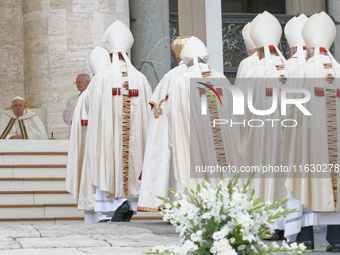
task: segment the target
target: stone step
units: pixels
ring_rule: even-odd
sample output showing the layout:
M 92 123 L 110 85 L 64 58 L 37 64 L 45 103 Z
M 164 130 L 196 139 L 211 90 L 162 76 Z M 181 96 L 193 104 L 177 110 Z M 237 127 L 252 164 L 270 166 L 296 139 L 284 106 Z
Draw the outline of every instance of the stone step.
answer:
M 0 152 L 0 165 L 44 165 L 48 164 L 51 165 L 55 165 L 66 164 L 67 162 L 67 152 Z
M 0 178 L 15 178 L 36 177 L 65 177 L 66 175 L 66 165 L 0 165 Z
M 83 223 L 84 221 L 84 217 L 53 217 L 51 218 L 33 218 L 35 219 L 29 218 L 12 218 L 0 219 L 0 223 L 1 225 L 6 224 L 16 224 L 14 225 L 23 224 L 46 224 L 51 223 L 51 224 L 55 223 L 60 224 L 79 223 Z
M 17 205 L 0 205 L 0 219 L 6 220 L 9 219 L 16 219 L 27 218 L 29 219 L 44 218 L 71 217 L 83 217 L 83 211 L 77 209 L 77 204 L 44 204 L 26 205 L 21 204 Z
M 76 202 L 72 195 L 65 191 L 0 191 L 0 205 L 5 205 L 28 204 L 75 204 Z
M 69 147 L 69 140 L 0 140 L 0 151 L 5 153 L 8 152 L 67 152 Z
M 0 187 L 1 191 L 52 191 L 65 190 L 65 178 L 63 177 L 58 177 L 52 178 L 0 178 Z

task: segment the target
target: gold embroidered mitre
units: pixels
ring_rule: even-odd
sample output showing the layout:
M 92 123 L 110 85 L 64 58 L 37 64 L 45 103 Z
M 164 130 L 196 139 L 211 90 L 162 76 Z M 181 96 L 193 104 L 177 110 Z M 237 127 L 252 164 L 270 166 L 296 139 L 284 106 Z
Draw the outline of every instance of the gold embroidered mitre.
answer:
M 180 56 L 182 49 L 186 42 L 189 38 L 189 36 L 181 36 L 177 37 L 171 44 L 171 47 L 173 51 L 175 54 L 176 58 L 180 58 Z

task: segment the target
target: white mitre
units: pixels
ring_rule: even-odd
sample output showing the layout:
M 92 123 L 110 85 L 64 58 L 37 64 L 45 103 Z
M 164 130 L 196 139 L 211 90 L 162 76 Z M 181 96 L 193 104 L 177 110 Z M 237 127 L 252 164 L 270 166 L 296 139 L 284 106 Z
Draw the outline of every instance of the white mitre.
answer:
M 284 65 L 286 66 L 286 61 L 279 49 L 277 47 L 280 41 L 282 33 L 282 29 L 280 24 L 278 20 L 271 14 L 265 10 L 261 15 L 257 17 L 252 21 L 250 30 L 249 34 L 255 45 L 257 49 L 264 47 L 265 58 L 266 68 L 266 73 L 267 77 L 274 77 L 272 69 L 272 64 L 269 47 L 270 45 L 274 46 L 276 51 L 279 55 Z
M 303 48 L 305 46 L 306 46 L 304 39 L 302 35 L 302 29 L 304 25 L 308 19 L 306 15 L 302 14 L 298 17 L 294 17 L 288 21 L 286 25 L 285 26 L 284 32 L 290 48 L 297 47 L 297 56 L 298 62 L 300 65 L 306 62 L 305 56 L 305 52 Z
M 18 96 L 17 96 L 13 98 L 12 101 L 13 102 L 15 100 L 20 100 L 24 102 L 24 99 L 22 97 Z
M 118 52 L 128 52 L 132 46 L 134 39 L 132 34 L 129 28 L 124 24 L 120 21 L 118 20 L 109 26 L 105 41 L 104 44 L 106 49 L 109 53 Z
M 333 21 L 325 12 L 321 12 L 320 14 L 314 15 L 308 19 L 304 26 L 302 30 L 302 34 L 306 43 L 307 48 L 314 48 L 314 60 L 313 60 L 315 67 L 315 77 L 323 77 L 323 65 L 321 59 L 320 52 L 320 48 L 324 48 L 327 52 L 331 62 L 332 62 L 336 77 L 340 75 L 340 71 L 339 66 L 337 62 L 329 50 L 336 37 L 336 27 Z
M 105 69 L 111 64 L 110 57 L 108 51 L 102 47 L 98 46 L 96 46 L 91 52 L 89 58 L 89 64 L 93 74 L 96 74 Z
M 271 14 L 266 11 L 262 13 L 262 14 L 262 15 L 252 21 L 251 27 L 249 33 L 251 38 L 254 43 L 256 48 L 259 48 L 271 45 L 277 46 L 279 44 L 282 33 L 282 29 L 280 24 L 278 20 Z
M 121 80 L 122 76 L 120 69 L 119 58 L 118 54 L 122 55 L 127 65 L 128 78 L 129 82 L 129 86 L 131 89 L 135 89 L 136 84 L 134 72 L 135 72 L 135 68 L 132 65 L 126 53 L 130 50 L 134 41 L 133 35 L 128 27 L 121 22 L 118 20 L 112 23 L 104 34 L 103 37 L 105 49 L 111 54 L 112 52 L 112 58 L 113 62 L 112 67 L 114 83 L 113 81 L 114 87 L 118 84 L 122 84 Z
M 293 44 L 294 39 L 293 38 L 295 35 L 295 30 L 294 23 L 297 19 L 296 15 L 287 22 L 284 28 L 284 33 L 285 35 L 290 48 L 294 47 Z
M 285 26 L 284 32 L 288 42 L 289 46 L 290 47 L 305 46 L 305 42 L 303 37 L 302 34 L 302 29 L 304 25 L 308 19 L 306 15 L 302 14 L 298 17 L 293 17 L 293 18 L 289 20 Z
M 251 28 L 251 24 L 249 21 L 244 27 L 242 30 L 242 34 L 246 48 L 247 52 L 251 52 L 249 51 L 256 49 L 256 47 L 249 34 L 250 28 Z
M 303 27 L 302 32 L 303 37 L 306 44 L 307 48 L 317 48 L 322 47 L 328 50 L 331 46 L 335 39 L 336 35 L 336 27 L 333 21 L 325 12 L 321 12 L 320 14 L 314 15 L 307 20 Z
M 200 58 L 205 62 L 207 62 L 209 58 L 209 54 L 205 45 L 200 39 L 194 36 L 191 36 L 187 41 L 182 50 L 180 56 L 184 63 L 188 65 L 190 61 L 194 59 L 199 57 Z
M 207 62 L 209 58 L 209 54 L 205 45 L 200 39 L 194 36 L 191 36 L 187 41 L 182 50 L 180 56 L 184 63 L 188 65 L 192 59 L 193 63 L 193 64 L 196 75 L 199 77 L 201 76 L 201 73 L 198 66 L 198 58 L 200 58 L 203 62 Z

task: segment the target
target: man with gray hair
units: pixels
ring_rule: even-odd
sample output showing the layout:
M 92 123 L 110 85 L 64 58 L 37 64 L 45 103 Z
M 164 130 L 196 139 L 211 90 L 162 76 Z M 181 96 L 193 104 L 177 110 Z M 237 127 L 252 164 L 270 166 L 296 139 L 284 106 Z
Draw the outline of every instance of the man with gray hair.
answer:
M 66 105 L 66 107 L 63 113 L 63 119 L 66 124 L 70 126 L 72 124 L 73 114 L 73 113 L 78 101 L 78 99 L 81 93 L 86 89 L 90 82 L 90 77 L 88 74 L 82 73 L 77 76 L 75 84 L 80 92 L 80 94 L 79 95 L 75 95 L 68 99 L 68 101 Z

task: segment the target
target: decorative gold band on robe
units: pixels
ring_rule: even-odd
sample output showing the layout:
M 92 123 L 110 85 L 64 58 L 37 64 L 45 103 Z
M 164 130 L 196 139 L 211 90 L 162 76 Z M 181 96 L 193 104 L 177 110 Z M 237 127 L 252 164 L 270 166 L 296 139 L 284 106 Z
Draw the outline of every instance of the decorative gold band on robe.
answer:
M 0 137 L 0 139 L 5 139 L 9 133 L 13 126 L 16 119 L 15 118 L 11 118 L 8 124 Z M 19 126 L 22 138 L 24 139 L 28 139 L 27 133 L 23 120 L 19 119 L 18 119 Z
M 124 183 L 123 186 L 125 195 L 128 195 L 128 186 L 129 164 L 129 151 L 130 145 L 129 147 L 130 135 L 131 116 L 130 109 L 130 97 L 127 95 L 123 95 L 123 106 L 122 127 L 122 141 L 123 149 L 122 147 L 123 153 L 123 179 Z M 129 90 L 129 85 L 127 81 L 123 83 L 123 87 L 125 90 Z
M 11 118 L 8 124 L 0 137 L 0 139 L 5 139 L 12 128 L 15 121 L 15 118 Z
M 339 164 L 338 163 L 338 157 L 337 159 L 338 152 L 337 141 L 338 143 L 337 130 L 337 124 L 336 101 L 336 90 L 334 89 L 326 89 L 326 106 L 328 134 L 328 147 L 329 163 L 335 165 Z M 337 173 L 332 171 L 331 173 L 333 190 L 334 199 L 335 207 L 337 207 L 337 190 L 338 180 Z
M 158 209 L 146 207 L 137 206 L 139 207 L 137 207 L 137 211 L 142 212 L 155 212 L 159 213 L 157 212 L 161 211 L 162 208 L 166 208 L 164 207 L 166 206 L 162 205 L 158 207 Z
M 27 133 L 23 120 L 19 119 L 18 122 L 19 122 L 19 126 L 22 137 L 22 139 L 28 139 Z
M 214 143 L 215 150 L 217 159 L 217 163 L 219 166 L 223 166 L 227 165 L 225 152 L 223 142 L 222 131 L 219 125 L 215 126 L 214 128 L 212 124 L 212 131 Z M 214 119 L 219 119 L 219 115 L 216 103 L 215 103 L 211 97 L 207 97 L 208 108 L 210 117 L 210 123 L 213 123 Z M 202 72 L 202 77 L 205 78 L 211 77 L 211 73 L 209 72 Z M 218 90 L 217 93 L 221 94 L 223 90 Z
M 158 119 L 161 114 L 162 116 L 163 110 L 161 107 L 162 103 L 168 100 L 169 96 L 169 94 L 166 94 L 165 98 L 161 100 L 160 101 L 157 107 L 157 103 L 156 103 L 152 101 L 149 102 L 149 103 L 153 109 L 153 107 L 155 107 L 155 111 L 154 116 L 156 120 L 157 117 Z

